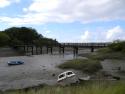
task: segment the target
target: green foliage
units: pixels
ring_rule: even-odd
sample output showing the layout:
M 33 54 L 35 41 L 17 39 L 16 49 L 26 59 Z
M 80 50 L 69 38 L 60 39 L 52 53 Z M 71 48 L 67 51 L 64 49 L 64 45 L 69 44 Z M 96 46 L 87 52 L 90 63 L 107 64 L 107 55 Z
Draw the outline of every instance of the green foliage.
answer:
M 6 34 L 2 32 L 0 32 L 0 46 L 5 46 L 9 44 L 10 37 Z
M 43 39 L 35 40 L 34 39 L 34 43 L 38 46 L 51 46 L 59 43 L 55 40 L 54 40 L 47 38 L 41 38 Z
M 107 47 L 105 48 L 101 48 L 95 53 L 97 54 L 89 54 L 87 57 L 90 59 L 98 60 L 101 61 L 107 59 L 125 59 L 125 53 L 124 53 L 121 51 L 115 51 L 111 48 Z M 111 45 L 112 45 L 112 44 L 111 43 Z
M 124 81 L 118 82 L 101 81 L 98 81 L 94 82 L 90 82 L 79 85 L 71 86 L 64 87 L 56 86 L 51 87 L 47 86 L 37 89 L 31 89 L 27 91 L 21 90 L 12 91 L 3 93 L 4 94 L 125 94 L 125 83 Z
M 45 38 L 40 34 L 39 33 L 38 34 L 36 30 L 32 28 L 22 27 L 10 27 L 12 28 L 5 29 L 2 34 L 4 33 L 4 35 L 1 35 L 0 38 L 3 44 L 9 39 L 8 45 L 12 46 L 17 45 L 24 45 L 22 44 L 30 45 L 34 45 L 41 46 L 45 45 L 43 46 L 48 45 L 53 45 L 54 43 L 58 43 L 56 40 Z M 7 38 L 4 38 L 5 37 Z
M 109 45 L 109 49 L 113 51 L 117 51 L 118 53 L 118 51 L 123 52 L 125 52 L 125 41 L 114 41 L 113 43 Z
M 74 60 L 70 60 L 58 66 L 59 68 L 68 69 L 70 68 L 83 71 L 85 73 L 94 73 L 101 69 L 102 68 L 99 62 L 100 61 L 88 59 L 72 59 Z
M 33 42 L 33 40 L 35 40 L 39 38 L 39 34 L 37 33 L 35 29 L 23 27 L 18 28 L 20 27 L 11 27 L 13 28 L 9 28 L 4 31 L 4 32 L 10 36 L 12 44 L 13 43 L 17 43 L 15 42 L 19 43 L 19 41 L 25 44 L 32 44 Z

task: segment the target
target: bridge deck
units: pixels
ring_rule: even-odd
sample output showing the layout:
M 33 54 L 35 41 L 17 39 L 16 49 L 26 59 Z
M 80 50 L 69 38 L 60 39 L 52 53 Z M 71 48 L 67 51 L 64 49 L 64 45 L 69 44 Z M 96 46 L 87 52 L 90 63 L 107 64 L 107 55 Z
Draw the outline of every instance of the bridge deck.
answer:
M 91 46 L 96 47 L 105 47 L 109 45 L 111 43 L 58 43 L 60 44 L 50 45 L 42 45 L 45 46 L 52 47 L 56 46 L 59 47 L 57 46 L 64 47 L 93 47 Z M 30 47 L 35 46 L 37 45 L 35 45 L 16 45 L 17 47 L 30 46 L 28 47 L 32 46 Z

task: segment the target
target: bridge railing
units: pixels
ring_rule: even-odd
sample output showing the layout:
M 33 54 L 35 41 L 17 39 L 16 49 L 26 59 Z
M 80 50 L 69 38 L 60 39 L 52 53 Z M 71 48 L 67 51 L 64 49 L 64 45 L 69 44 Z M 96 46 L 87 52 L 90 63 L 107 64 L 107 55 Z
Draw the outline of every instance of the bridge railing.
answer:
M 105 47 L 103 46 L 107 46 L 111 43 L 61 43 L 61 45 L 66 46 L 100 46 Z

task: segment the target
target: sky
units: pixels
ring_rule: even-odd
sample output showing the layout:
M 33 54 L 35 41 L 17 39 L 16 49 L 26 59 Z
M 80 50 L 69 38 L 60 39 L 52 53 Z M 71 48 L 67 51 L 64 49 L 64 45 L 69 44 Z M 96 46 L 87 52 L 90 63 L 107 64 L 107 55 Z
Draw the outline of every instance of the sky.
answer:
M 125 40 L 125 0 L 0 0 L 0 31 L 1 31 L 7 28 L 14 27 L 20 27 L 24 26 L 27 27 L 31 27 L 37 30 L 37 32 L 41 34 L 46 37 L 55 39 L 60 42 L 78 42 L 82 43 L 89 42 L 110 42 L 116 40 Z

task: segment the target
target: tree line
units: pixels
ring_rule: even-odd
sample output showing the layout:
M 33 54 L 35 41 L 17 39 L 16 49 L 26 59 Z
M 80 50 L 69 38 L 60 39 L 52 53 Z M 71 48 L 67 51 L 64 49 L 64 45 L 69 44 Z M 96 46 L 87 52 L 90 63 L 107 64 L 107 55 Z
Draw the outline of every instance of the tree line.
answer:
M 8 28 L 3 31 L 0 32 L 0 46 L 7 46 L 22 45 L 29 45 L 44 46 L 42 45 L 46 46 L 45 45 L 49 46 L 50 45 L 54 45 L 58 43 L 56 40 L 44 37 L 43 35 L 38 33 L 35 29 L 27 27 L 10 27 L 12 28 Z

